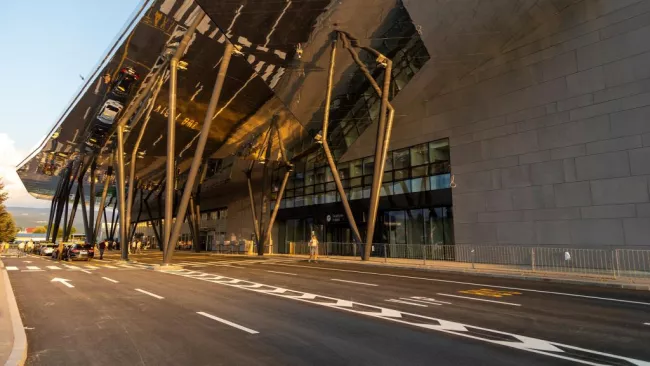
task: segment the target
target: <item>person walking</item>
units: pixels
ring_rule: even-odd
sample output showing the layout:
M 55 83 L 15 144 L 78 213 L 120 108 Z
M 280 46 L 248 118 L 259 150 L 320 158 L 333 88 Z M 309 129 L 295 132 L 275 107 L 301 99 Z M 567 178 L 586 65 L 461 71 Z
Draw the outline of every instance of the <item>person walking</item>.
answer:
M 312 259 L 316 262 L 317 262 L 318 256 L 318 247 L 319 243 L 317 237 L 313 231 L 312 234 L 311 239 L 309 242 L 309 249 L 310 253 L 309 262 L 311 263 Z
M 100 256 L 100 260 L 104 260 L 103 259 L 104 252 L 107 246 L 107 241 L 105 240 L 101 242 L 100 241 L 99 248 Z
M 136 254 L 141 254 L 142 252 L 141 253 L 142 242 L 140 240 L 136 239 L 136 244 L 135 242 L 136 248 Z

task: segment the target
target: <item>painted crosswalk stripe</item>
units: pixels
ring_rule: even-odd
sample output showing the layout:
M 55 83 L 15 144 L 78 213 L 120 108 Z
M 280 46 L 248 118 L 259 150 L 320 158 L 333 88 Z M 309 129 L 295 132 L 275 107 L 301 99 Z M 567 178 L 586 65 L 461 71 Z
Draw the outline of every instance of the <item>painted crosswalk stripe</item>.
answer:
M 63 264 L 63 266 L 69 269 L 78 269 L 78 267 L 72 266 L 73 265 Z
M 92 265 L 87 265 L 84 267 L 91 269 L 99 269 L 100 267 Z
M 119 283 L 119 281 L 114 280 L 107 277 L 101 277 L 104 279 L 111 282 L 115 283 Z
M 164 299 L 164 297 L 160 296 L 144 290 L 135 288 L 135 290 L 144 294 L 154 297 L 158 299 Z
M 14 266 L 8 266 L 6 267 L 7 271 L 14 271 L 18 270 L 18 267 Z
M 111 265 L 103 265 L 103 267 L 108 268 L 114 269 L 119 268 Z
M 411 302 L 402 300 L 394 299 L 390 299 L 388 300 L 384 300 L 387 302 L 399 303 L 411 305 L 421 307 L 428 307 L 427 305 Z M 439 303 L 438 305 L 440 305 Z
M 438 295 L 443 296 L 459 298 L 486 302 L 496 303 L 513 306 L 521 306 L 521 304 L 499 301 L 484 299 L 475 298 L 471 297 L 455 295 L 450 294 L 438 293 Z
M 30 270 L 40 270 L 40 268 L 36 266 L 27 266 L 27 269 Z
M 258 334 L 259 332 L 249 328 L 240 325 L 221 318 L 215 316 L 204 312 L 197 312 L 197 314 L 199 314 L 203 316 L 217 321 L 230 326 L 244 331 L 250 334 Z
M 48 269 L 55 270 L 61 270 L 61 268 L 56 266 L 47 266 Z

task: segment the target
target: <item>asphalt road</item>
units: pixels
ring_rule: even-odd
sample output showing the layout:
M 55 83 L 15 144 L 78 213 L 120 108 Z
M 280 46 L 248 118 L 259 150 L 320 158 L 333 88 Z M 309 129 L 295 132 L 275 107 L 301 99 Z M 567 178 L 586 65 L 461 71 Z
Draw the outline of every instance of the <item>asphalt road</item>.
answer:
M 59 263 L 40 258 L 4 259 L 27 331 L 29 344 L 28 365 L 58 365 L 81 364 L 100 365 L 333 364 L 404 365 L 427 364 L 446 365 L 599 364 L 633 365 L 650 359 L 650 294 L 646 292 L 450 274 L 373 267 L 356 264 L 311 263 L 283 258 L 263 259 L 178 253 L 174 261 L 183 264 L 184 270 L 165 273 L 144 269 L 139 263 L 160 263 L 160 253 L 152 252 L 133 257 L 138 263 L 122 265 L 112 253 L 106 261 Z

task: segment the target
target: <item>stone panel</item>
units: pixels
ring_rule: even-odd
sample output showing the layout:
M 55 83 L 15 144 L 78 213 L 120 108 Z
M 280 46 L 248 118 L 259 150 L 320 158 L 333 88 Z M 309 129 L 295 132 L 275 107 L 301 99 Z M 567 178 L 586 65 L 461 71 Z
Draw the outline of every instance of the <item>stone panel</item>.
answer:
M 625 237 L 625 244 L 633 246 L 648 246 L 650 243 L 650 218 L 632 218 L 623 220 Z
M 478 213 L 478 222 L 512 222 L 523 221 L 523 213 L 520 211 L 505 211 L 501 212 L 486 212 Z
M 568 221 L 542 221 L 535 223 L 536 240 L 538 245 L 566 245 L 571 244 L 571 236 Z
M 575 220 L 569 221 L 570 231 L 573 245 L 591 247 L 600 245 L 607 246 L 623 245 L 624 241 L 623 225 L 620 219 L 596 219 L 592 220 Z
M 581 208 L 581 213 L 583 218 L 588 219 L 613 218 L 627 218 L 636 216 L 636 210 L 635 205 L 631 204 L 625 205 L 609 205 L 599 206 L 585 207 Z
M 551 161 L 533 164 L 530 166 L 531 176 L 531 180 L 533 185 L 539 185 L 559 183 L 564 183 L 564 169 L 562 160 L 554 160 L 556 161 Z
M 589 182 L 578 182 L 574 183 L 554 184 L 555 194 L 555 202 L 557 207 L 568 207 L 587 206 L 591 205 L 591 195 Z
M 613 139 L 606 140 L 602 141 L 594 142 L 586 144 L 586 150 L 588 155 L 610 152 L 626 150 L 642 147 L 642 140 L 641 136 L 636 135 L 634 136 L 630 136 Z
M 519 164 L 528 164 L 542 162 L 550 160 L 551 158 L 550 150 L 546 150 L 542 151 L 536 152 L 520 155 L 519 158 Z
M 487 211 L 507 211 L 513 209 L 512 196 L 510 190 L 495 190 L 491 191 L 485 192 L 486 200 L 486 207 Z
M 577 171 L 577 180 L 589 180 L 607 178 L 624 177 L 630 175 L 630 169 L 627 151 L 623 151 L 621 152 L 616 152 L 578 157 L 575 159 Z
M 519 187 L 525 187 L 531 185 L 530 170 L 530 165 L 524 165 L 522 166 L 517 166 L 509 168 L 501 169 L 501 183 L 504 188 Z
M 515 134 L 489 140 L 483 141 L 483 146 L 484 156 L 487 158 L 497 158 L 506 156 L 515 155 L 536 151 L 538 150 L 537 133 L 535 130 L 526 132 Z
M 536 244 L 536 240 L 535 227 L 533 222 L 511 222 L 509 223 L 498 223 L 497 230 L 498 240 L 499 244 L 510 244 L 525 245 Z
M 615 37 L 610 38 L 592 45 L 582 48 L 577 51 L 578 65 L 578 70 L 584 70 L 592 68 L 596 66 L 619 60 L 650 50 L 650 44 L 647 39 L 650 39 L 650 26 L 649 26 Z
M 634 203 L 642 203 L 648 201 L 648 187 L 646 177 L 642 176 L 634 177 L 619 178 L 590 181 L 592 198 L 595 205 L 619 204 Z
M 549 149 L 574 145 L 605 139 L 609 137 L 609 119 L 607 115 L 568 123 L 539 130 L 538 131 L 538 139 L 540 149 Z
M 571 207 L 569 208 L 541 209 L 542 210 L 530 210 L 524 211 L 524 221 L 544 221 L 563 220 L 567 220 L 580 219 L 580 209 L 576 207 Z
M 593 92 L 604 89 L 605 85 L 602 66 L 591 69 L 567 76 L 567 81 L 568 91 L 570 95 L 579 95 Z
M 575 159 L 564 159 L 563 162 L 564 174 L 566 182 L 575 182 L 577 179 L 576 172 Z
M 630 162 L 632 175 L 639 175 L 650 174 L 650 148 L 642 148 L 640 149 L 630 150 L 629 153 Z
M 650 131 L 650 107 L 644 107 L 642 108 L 633 109 L 611 114 L 611 125 L 612 137 L 616 137 L 642 134 Z
M 513 208 L 516 210 L 531 209 L 541 209 L 546 207 L 544 193 L 542 187 L 538 186 L 528 187 L 522 188 L 512 189 Z
M 453 202 L 454 208 L 464 212 L 485 212 L 486 206 L 485 193 L 479 193 L 453 194 Z
M 496 224 L 490 223 L 471 223 L 469 224 L 456 224 L 455 227 L 454 234 L 456 243 L 461 244 L 467 243 L 480 244 L 493 244 L 497 242 L 497 235 Z

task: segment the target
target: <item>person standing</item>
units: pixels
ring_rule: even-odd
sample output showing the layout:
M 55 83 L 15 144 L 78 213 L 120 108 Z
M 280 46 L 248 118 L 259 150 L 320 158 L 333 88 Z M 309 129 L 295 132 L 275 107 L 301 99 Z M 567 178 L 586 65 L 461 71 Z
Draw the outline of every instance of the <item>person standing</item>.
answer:
M 107 245 L 107 241 L 105 240 L 101 242 L 100 241 L 99 248 L 100 256 L 100 260 L 103 260 L 104 251 L 105 251 Z
M 135 242 L 136 248 L 136 254 L 141 254 L 142 252 L 141 253 L 142 242 L 140 240 L 136 239 L 136 244 Z
M 310 253 L 309 262 L 311 263 L 312 259 L 316 262 L 317 262 L 318 256 L 318 247 L 319 243 L 316 235 L 312 232 L 311 240 L 309 242 L 309 249 Z

